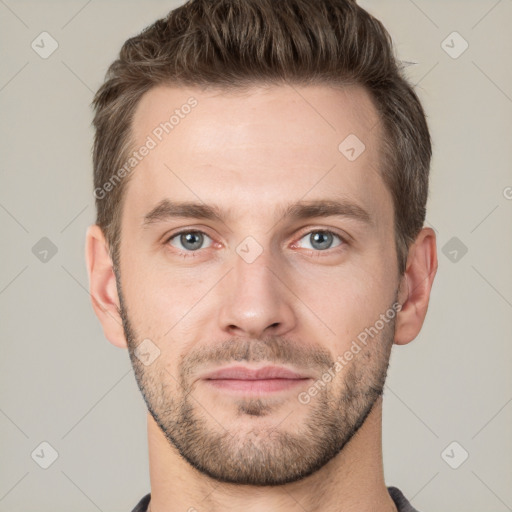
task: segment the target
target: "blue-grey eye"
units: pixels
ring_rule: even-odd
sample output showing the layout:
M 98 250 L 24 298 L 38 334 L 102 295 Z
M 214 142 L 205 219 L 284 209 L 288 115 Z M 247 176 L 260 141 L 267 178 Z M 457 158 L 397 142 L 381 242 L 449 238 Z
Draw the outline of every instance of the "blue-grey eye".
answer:
M 186 251 L 196 251 L 201 248 L 205 240 L 205 238 L 211 240 L 206 234 L 198 231 L 186 231 L 177 234 L 169 239 L 169 243 L 175 247 L 179 249 L 183 249 Z M 181 243 L 181 247 L 174 245 L 177 241 L 180 245 Z
M 334 239 L 337 238 L 341 242 L 334 246 L 335 247 L 341 244 L 342 240 L 339 236 L 332 232 L 328 231 L 321 230 L 317 230 L 306 234 L 301 240 L 306 239 L 310 243 L 310 247 L 306 247 L 304 248 L 317 250 L 321 251 L 329 249 L 333 247 L 332 244 Z

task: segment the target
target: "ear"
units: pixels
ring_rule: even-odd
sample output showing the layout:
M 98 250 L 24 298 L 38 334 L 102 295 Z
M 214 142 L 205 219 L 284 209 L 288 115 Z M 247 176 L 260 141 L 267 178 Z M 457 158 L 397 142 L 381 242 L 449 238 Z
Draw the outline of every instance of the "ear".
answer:
M 405 272 L 401 279 L 399 291 L 399 301 L 402 307 L 397 316 L 394 343 L 398 345 L 404 345 L 416 338 L 422 327 L 427 311 L 431 288 L 436 274 L 438 265 L 435 232 L 430 228 L 423 228 L 410 248 Z
M 108 249 L 108 245 L 101 229 L 98 225 L 93 225 L 88 228 L 86 236 L 86 261 L 89 280 L 89 291 L 94 311 L 102 325 L 105 337 L 114 345 L 120 348 L 127 348 L 120 312 L 120 306 L 113 265 Z

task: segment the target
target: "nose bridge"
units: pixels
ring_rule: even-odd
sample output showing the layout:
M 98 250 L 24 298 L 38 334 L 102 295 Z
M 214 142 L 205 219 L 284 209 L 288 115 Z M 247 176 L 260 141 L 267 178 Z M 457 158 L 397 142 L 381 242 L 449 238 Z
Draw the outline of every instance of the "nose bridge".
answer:
M 234 268 L 232 272 L 233 281 L 235 293 L 245 295 L 252 290 L 258 293 L 263 299 L 263 295 L 268 295 L 267 299 L 272 297 L 277 292 L 276 287 L 276 272 L 274 269 L 277 265 L 268 246 L 264 250 L 262 246 L 255 246 L 255 243 L 251 241 L 243 241 L 237 248 L 237 254 L 234 260 Z
M 268 245 L 264 247 L 251 237 L 247 237 L 236 249 L 233 259 L 232 269 L 223 285 L 220 314 L 221 329 L 232 331 L 244 332 L 253 336 L 261 336 L 267 329 L 271 329 L 273 334 L 284 333 L 294 325 L 294 315 L 290 301 L 290 295 L 279 278 L 279 258 L 274 257 Z

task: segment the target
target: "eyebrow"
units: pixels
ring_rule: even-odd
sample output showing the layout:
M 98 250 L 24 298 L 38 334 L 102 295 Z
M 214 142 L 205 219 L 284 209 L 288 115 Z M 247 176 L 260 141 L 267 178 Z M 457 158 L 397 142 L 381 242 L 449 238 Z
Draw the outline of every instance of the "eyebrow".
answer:
M 302 220 L 317 217 L 329 217 L 333 216 L 350 218 L 368 225 L 373 225 L 373 219 L 367 211 L 357 204 L 348 200 L 328 200 L 299 201 L 285 206 L 278 207 L 279 218 L 289 218 L 293 220 Z M 144 216 L 143 223 L 144 229 L 150 225 L 165 221 L 171 218 L 190 218 L 217 221 L 224 223 L 228 216 L 227 212 L 223 212 L 218 206 L 191 202 L 177 202 L 165 199 Z

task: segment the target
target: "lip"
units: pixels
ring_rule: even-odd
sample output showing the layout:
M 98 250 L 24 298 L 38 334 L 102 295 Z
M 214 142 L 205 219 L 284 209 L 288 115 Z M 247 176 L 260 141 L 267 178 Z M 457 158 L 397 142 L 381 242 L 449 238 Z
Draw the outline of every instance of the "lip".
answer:
M 205 375 L 202 379 L 211 380 L 222 380 L 226 379 L 239 380 L 263 380 L 276 379 L 301 380 L 311 378 L 307 375 L 301 374 L 284 367 L 276 366 L 266 366 L 261 368 L 253 369 L 242 366 L 233 366 L 216 370 Z
M 232 392 L 236 394 L 243 394 L 262 395 L 274 392 L 290 390 L 310 379 L 312 377 L 298 373 L 287 368 L 276 366 L 270 366 L 254 369 L 242 366 L 233 366 L 216 370 L 205 375 L 202 379 L 209 385 L 224 392 Z

